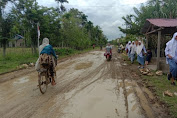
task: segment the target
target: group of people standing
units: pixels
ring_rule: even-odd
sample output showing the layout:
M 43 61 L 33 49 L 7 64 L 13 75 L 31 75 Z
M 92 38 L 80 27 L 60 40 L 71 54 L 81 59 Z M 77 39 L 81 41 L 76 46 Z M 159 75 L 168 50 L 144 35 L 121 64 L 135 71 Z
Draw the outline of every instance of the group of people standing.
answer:
M 133 41 L 129 41 L 126 45 L 125 49 L 128 55 L 128 57 L 131 61 L 131 63 L 133 63 L 135 58 L 136 53 L 137 55 L 137 61 L 138 61 L 140 65 L 139 68 L 145 68 L 143 67 L 149 63 L 147 62 L 150 62 L 152 56 L 152 52 L 149 50 L 146 51 L 146 49 L 144 45 L 141 41 L 135 41 L 137 42 Z M 171 85 L 175 85 L 175 79 L 177 82 L 177 31 L 173 36 L 171 40 L 166 43 L 165 53 L 167 65 L 168 63 L 170 68 L 169 72 L 170 71 L 167 75 L 168 80 L 171 80 Z M 146 59 L 145 57 L 146 54 Z
M 130 40 L 126 45 L 125 49 L 127 54 L 128 54 L 129 61 L 130 59 L 132 64 L 133 64 L 136 56 L 137 54 L 137 60 L 140 66 L 138 67 L 140 68 L 144 68 L 145 62 L 146 61 L 147 61 L 146 65 L 147 64 L 149 64 L 147 63 L 151 60 L 152 54 L 150 51 L 147 52 L 145 47 L 143 43 L 140 41 L 135 41 L 137 42 L 133 41 L 131 42 Z M 145 54 L 146 55 L 146 59 L 145 61 Z

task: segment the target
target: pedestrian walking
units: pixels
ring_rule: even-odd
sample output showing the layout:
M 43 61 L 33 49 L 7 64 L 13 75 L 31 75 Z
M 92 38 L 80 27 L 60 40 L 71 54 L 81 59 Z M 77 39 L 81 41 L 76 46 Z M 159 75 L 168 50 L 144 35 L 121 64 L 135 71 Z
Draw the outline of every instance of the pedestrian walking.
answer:
M 134 41 L 133 41 L 130 47 L 130 56 L 131 62 L 133 65 L 134 62 L 136 50 L 136 45 Z
M 144 55 L 147 53 L 144 45 L 141 41 L 139 41 L 137 47 L 136 51 L 137 55 L 137 61 L 138 61 L 140 65 L 139 68 L 144 68 L 145 60 L 144 59 Z
M 168 75 L 168 79 L 171 80 L 171 85 L 175 85 L 175 82 L 174 82 L 177 77 L 177 31 L 173 36 L 173 37 L 170 41 L 166 43 L 165 53 L 167 62 L 168 65 L 169 63 L 170 69 L 170 73 Z

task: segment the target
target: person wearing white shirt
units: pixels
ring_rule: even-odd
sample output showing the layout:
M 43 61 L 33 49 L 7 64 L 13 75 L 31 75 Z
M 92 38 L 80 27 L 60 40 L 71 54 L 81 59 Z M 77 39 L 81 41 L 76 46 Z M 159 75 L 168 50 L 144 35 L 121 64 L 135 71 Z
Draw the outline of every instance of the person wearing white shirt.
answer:
M 170 41 L 166 43 L 165 53 L 167 62 L 168 65 L 169 63 L 170 69 L 170 74 L 168 75 L 168 79 L 171 79 L 171 85 L 175 85 L 175 82 L 174 81 L 177 77 L 177 32 L 175 33 L 174 33 L 173 37 Z

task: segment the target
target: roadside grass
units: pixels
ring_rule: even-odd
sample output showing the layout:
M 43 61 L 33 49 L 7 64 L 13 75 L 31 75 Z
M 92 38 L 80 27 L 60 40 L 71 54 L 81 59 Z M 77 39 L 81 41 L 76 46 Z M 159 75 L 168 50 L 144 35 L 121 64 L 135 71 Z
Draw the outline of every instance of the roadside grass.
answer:
M 32 48 L 7 48 L 6 52 L 6 56 L 4 58 L 2 52 L 2 48 L 0 48 L 0 74 L 16 70 L 19 68 L 16 68 L 20 65 L 24 64 L 35 63 L 38 57 L 38 54 L 32 54 L 31 49 Z M 57 55 L 59 55 L 59 59 L 65 58 L 69 56 L 76 55 L 74 54 L 79 54 L 91 51 L 92 50 L 94 49 L 90 48 L 89 48 L 81 51 L 67 48 L 62 49 L 60 48 L 54 48 L 54 51 L 55 49 Z M 100 48 L 96 47 L 95 50 L 99 49 Z
M 172 93 L 177 92 L 177 86 L 173 86 L 171 85 L 169 80 L 167 80 L 167 76 L 165 74 L 161 76 L 157 76 L 155 75 L 155 71 L 151 71 L 154 73 L 154 76 L 150 76 L 142 75 L 141 77 L 146 80 L 149 86 L 152 86 L 154 91 L 155 95 L 157 95 L 158 99 L 162 102 L 166 104 L 170 112 L 170 115 L 175 118 L 177 118 L 177 96 L 170 97 L 166 96 L 163 95 L 164 92 L 168 90 L 168 91 Z M 130 64 L 130 60 L 129 62 L 127 55 L 123 54 L 122 55 L 123 59 L 128 63 L 126 64 Z M 133 64 L 138 65 L 138 62 L 137 61 Z M 177 85 L 177 82 L 176 83 Z
M 90 47 L 91 48 L 89 48 L 82 50 L 77 50 L 69 48 L 63 48 L 65 49 L 58 48 L 54 48 L 54 49 L 56 53 L 59 57 L 59 59 L 65 58 L 69 56 L 80 54 L 88 52 L 94 50 L 98 50 L 99 48 L 100 47 L 95 47 L 95 49 L 94 49 Z
M 177 86 L 173 86 L 171 85 L 169 80 L 167 80 L 167 76 L 165 75 L 161 75 L 163 76 L 143 76 L 142 75 L 143 79 L 147 80 L 148 84 L 149 85 L 153 86 L 155 91 L 155 93 L 158 97 L 160 100 L 161 101 L 162 101 L 167 104 L 168 108 L 169 106 L 170 115 L 173 117 L 177 118 L 177 96 L 170 97 L 166 96 L 163 95 L 164 92 L 168 90 L 168 91 L 172 93 L 177 92 Z
M 6 52 L 6 56 L 4 58 L 2 55 L 2 50 L 0 50 L 0 74 L 3 73 L 15 70 L 17 69 L 17 66 L 24 64 L 34 63 L 37 60 L 38 56 L 39 55 L 34 55 L 31 53 L 31 49 L 29 48 L 7 48 Z

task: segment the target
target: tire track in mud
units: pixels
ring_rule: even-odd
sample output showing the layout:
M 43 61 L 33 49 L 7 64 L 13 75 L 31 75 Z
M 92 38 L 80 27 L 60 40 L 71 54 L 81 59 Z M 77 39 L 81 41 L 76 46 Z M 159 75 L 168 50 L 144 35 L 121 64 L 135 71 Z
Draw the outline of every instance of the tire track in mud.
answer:
M 72 73 L 70 77 L 71 77 L 71 78 L 67 78 L 67 72 L 69 71 L 74 73 L 73 69 L 72 71 L 69 70 L 72 68 L 66 68 L 62 70 L 62 74 L 57 78 L 59 81 L 58 86 L 57 86 L 53 88 L 49 86 L 47 93 L 43 95 L 40 94 L 38 89 L 33 90 L 30 94 L 30 87 L 25 90 L 24 92 L 29 92 L 29 94 L 21 95 L 17 97 L 13 97 L 16 99 L 14 100 L 18 100 L 16 104 L 15 104 L 10 108 L 4 108 L 10 112 L 1 110 L 0 113 L 3 113 L 1 117 L 13 117 L 14 113 L 17 117 L 32 117 L 36 118 L 41 117 L 52 117 L 50 118 L 61 117 L 63 114 L 63 110 L 68 104 L 68 102 L 83 90 L 89 89 L 89 87 L 90 87 L 101 84 L 100 81 L 105 80 L 105 81 L 110 79 L 110 81 L 115 80 L 115 88 L 111 89 L 116 95 L 115 98 L 119 101 L 118 106 L 121 101 L 124 104 L 121 104 L 125 112 L 126 118 L 131 117 L 130 115 L 129 117 L 129 103 L 128 99 L 129 91 L 126 87 L 127 85 L 127 80 L 133 83 L 131 85 L 133 88 L 133 93 L 135 93 L 137 98 L 138 100 L 139 98 L 139 103 L 141 104 L 142 114 L 146 113 L 147 115 L 146 108 L 143 112 L 144 105 L 143 107 L 142 102 L 147 99 L 146 98 L 142 98 L 137 94 L 141 92 L 141 88 L 136 95 L 136 93 L 137 89 L 135 88 L 139 88 L 137 84 L 133 79 L 131 75 L 131 71 L 124 66 L 121 65 L 122 61 L 116 53 L 114 53 L 113 56 L 112 61 L 106 62 L 108 61 L 101 62 L 100 65 L 96 66 L 95 65 L 93 69 L 87 69 L 84 71 L 80 71 L 79 75 L 77 73 L 72 77 Z M 121 116 L 121 112 L 119 108 L 115 109 L 114 113 L 119 117 Z M 65 96 L 66 93 L 70 93 L 71 91 L 71 95 L 68 97 Z M 101 56 L 101 52 L 97 53 L 100 57 Z M 24 98 L 22 97 L 26 97 L 20 101 L 18 99 Z M 68 63 L 74 59 L 70 59 Z M 34 82 L 32 82 L 28 84 L 34 84 Z M 93 85 L 95 84 L 94 83 L 100 83 L 98 84 Z M 125 98 L 121 100 L 121 97 Z M 149 104 L 145 104 L 146 107 Z M 118 85 L 121 83 L 123 85 Z M 35 86 L 30 86 L 33 87 Z M 125 102 L 125 107 L 124 105 Z
M 63 96 L 62 94 L 71 90 L 82 82 L 90 78 L 91 78 L 99 72 L 105 66 L 102 64 L 92 71 L 88 73 L 85 74 L 85 70 L 82 74 L 84 75 L 81 78 L 79 75 L 79 77 L 72 79 L 67 79 L 67 80 L 60 83 L 59 83 L 60 85 L 55 87 L 55 89 L 50 86 L 49 87 L 47 92 L 45 95 L 41 95 L 38 90 L 38 89 L 34 89 L 31 91 L 29 85 L 25 90 L 25 92 L 30 92 L 27 96 L 19 95 L 21 96 L 16 95 L 16 93 L 15 92 L 13 97 L 12 95 L 12 99 L 8 99 L 12 102 L 11 100 L 13 99 L 17 100 L 17 102 L 12 104 L 13 105 L 12 107 L 8 105 L 5 109 L 1 109 L 0 112 L 2 116 L 3 117 L 5 118 L 14 117 L 14 113 L 16 118 L 17 116 L 18 118 L 23 117 L 33 117 L 32 115 L 37 113 L 38 110 L 44 107 L 46 107 L 46 104 L 51 103 L 51 101 L 57 96 L 55 95 L 59 95 Z M 37 84 L 37 80 L 29 84 L 34 84 L 30 87 L 35 88 L 33 87 L 37 88 L 35 85 Z M 67 68 L 66 70 L 62 76 L 64 77 L 67 73 Z M 60 80 L 64 80 L 64 78 L 60 78 Z M 5 103 L 1 103 L 2 106 Z M 33 77 L 34 78 L 38 77 L 37 76 Z M 11 81 L 14 82 L 12 81 L 17 80 L 15 79 Z M 6 84 L 7 83 L 2 83 L 2 84 Z M 13 91 L 9 91 L 7 92 L 11 92 Z M 31 75 L 30 73 L 29 75 Z M 10 82 L 6 82 L 8 83 Z M 62 104 L 61 102 L 60 104 Z M 20 99 L 22 100 L 19 100 Z M 6 111 L 7 110 L 9 111 Z
M 118 59 L 118 57 L 116 53 L 113 53 L 114 57 L 115 56 L 112 60 L 111 64 L 112 72 L 112 78 L 117 79 L 117 87 L 118 85 L 119 87 L 118 83 L 119 84 L 118 80 L 121 79 L 123 83 L 122 89 L 123 87 L 123 92 L 125 100 L 123 101 L 125 101 L 126 111 L 126 118 L 128 118 L 128 107 L 127 92 L 125 86 L 125 84 L 124 79 L 125 81 L 123 74 L 122 73 L 123 71 L 121 70 L 125 70 L 120 66 L 122 65 L 118 65 L 117 67 L 116 60 L 118 60 L 117 63 L 119 61 L 120 62 Z M 116 72 L 117 69 L 119 72 Z M 120 78 L 118 78 L 119 75 Z
M 130 69 L 126 69 L 129 67 L 127 67 L 122 64 L 122 65 L 121 69 L 118 70 L 121 70 L 121 74 L 123 83 L 123 87 L 124 91 L 125 99 L 127 110 L 127 118 L 129 117 L 128 114 L 129 111 L 128 106 L 128 100 L 127 95 L 128 97 L 128 91 L 127 93 L 126 87 L 125 80 L 127 80 L 131 82 L 132 83 L 131 85 L 133 89 L 133 93 L 135 94 L 138 101 L 140 105 L 141 109 L 140 109 L 143 115 L 144 113 L 145 117 L 151 118 L 155 118 L 155 115 L 152 109 L 149 105 L 148 101 L 143 92 L 135 80 L 133 80 L 133 78 L 131 74 L 132 72 L 131 73 Z M 123 63 L 123 60 L 119 59 L 119 62 L 122 63 Z
M 63 110 L 62 106 L 68 106 L 67 105 L 69 100 L 71 99 L 81 91 L 84 89 L 85 89 L 102 78 L 103 76 L 108 74 L 110 70 L 107 69 L 107 63 L 106 66 L 104 62 L 103 64 L 102 64 L 96 68 L 85 75 L 86 72 L 85 71 L 81 73 L 83 74 L 80 74 L 84 76 L 82 76 L 76 77 L 76 78 L 66 84 L 61 86 L 60 90 L 62 90 L 57 93 L 58 96 L 61 93 L 67 93 L 71 91 L 72 90 L 73 90 L 80 85 L 82 86 L 72 94 L 71 97 L 68 98 L 63 101 L 60 105 L 62 107 L 57 107 L 60 109 L 61 109 L 57 114 L 56 112 L 57 116 L 56 114 L 57 117 L 59 113 L 60 116 L 62 116 L 62 108 Z M 93 78 L 99 74 L 100 73 L 101 73 L 97 78 L 97 79 L 92 80 L 92 78 Z M 67 86 L 69 87 L 66 87 Z
M 82 82 L 84 83 L 85 82 L 89 81 L 89 82 L 81 87 L 79 87 L 79 88 L 76 92 L 75 91 L 73 95 L 72 93 L 72 96 L 67 99 L 68 103 L 71 98 L 74 98 L 74 96 L 79 94 L 79 92 L 85 89 L 91 85 L 95 83 L 99 80 L 103 81 L 106 80 L 117 80 L 115 81 L 116 83 L 115 85 L 119 84 L 118 83 L 118 77 L 115 66 L 112 66 L 115 64 L 111 62 L 114 62 L 112 61 L 108 61 L 110 62 L 105 61 L 104 63 L 99 66 L 99 67 L 94 70 L 93 69 L 90 75 L 90 73 L 86 76 L 81 79 L 85 81 L 79 82 L 81 83 L 78 84 L 82 84 Z M 119 111 L 115 108 L 115 111 L 114 112 L 117 117 L 121 117 L 119 116 L 123 114 L 119 114 Z M 113 90 L 114 92 L 112 93 L 116 93 L 116 95 L 117 97 L 115 98 L 118 98 L 119 95 L 117 95 L 117 89 L 116 91 L 117 87 L 117 85 Z M 93 78 L 95 77 L 95 78 L 93 81 L 92 78 Z M 111 92 L 112 90 L 112 89 L 110 90 Z M 119 101 L 119 99 L 117 99 L 117 100 Z M 66 114 L 68 114 L 67 112 Z M 93 76 L 90 76 L 91 75 Z M 123 106 L 124 108 L 124 105 Z

